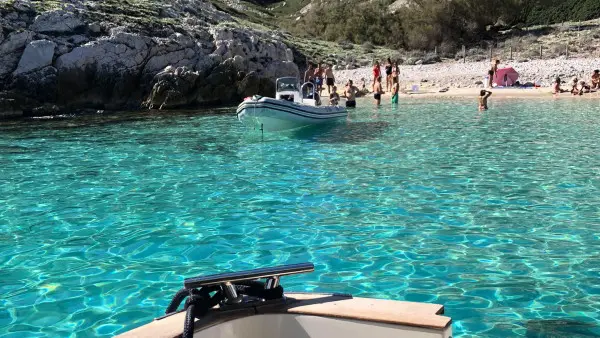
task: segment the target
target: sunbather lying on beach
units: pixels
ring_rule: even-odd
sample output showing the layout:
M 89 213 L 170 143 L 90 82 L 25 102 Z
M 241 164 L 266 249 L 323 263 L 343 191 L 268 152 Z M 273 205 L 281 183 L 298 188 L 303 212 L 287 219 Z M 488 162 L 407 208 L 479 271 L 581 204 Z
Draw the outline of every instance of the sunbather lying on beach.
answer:
M 488 108 L 487 102 L 488 98 L 492 95 L 492 92 L 484 90 L 482 90 L 480 91 L 479 102 L 479 109 L 480 111 L 489 109 Z

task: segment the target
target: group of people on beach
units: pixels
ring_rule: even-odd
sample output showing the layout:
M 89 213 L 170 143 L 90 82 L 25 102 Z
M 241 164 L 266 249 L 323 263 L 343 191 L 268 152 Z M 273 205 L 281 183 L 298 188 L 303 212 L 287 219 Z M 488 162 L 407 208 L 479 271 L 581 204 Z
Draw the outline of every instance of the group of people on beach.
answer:
M 400 71 L 397 63 L 388 57 L 382 71 L 382 67 L 378 60 L 374 62 L 372 70 L 372 88 L 373 97 L 377 106 L 381 105 L 382 93 L 391 92 L 391 103 L 398 103 Z M 323 88 L 323 84 L 326 84 L 329 97 L 329 105 L 338 105 L 340 101 L 340 94 L 338 94 L 332 65 L 314 64 L 309 64 L 304 76 L 304 81 L 314 83 L 317 93 L 321 95 Z M 559 77 L 556 78 L 553 87 L 553 93 L 557 94 L 569 92 L 574 95 L 582 95 L 600 90 L 600 70 L 594 70 L 589 83 L 574 76 L 567 85 L 567 89 L 560 88 L 563 83 Z M 346 107 L 356 107 L 356 97 L 360 94 L 369 92 L 366 88 L 366 82 L 364 78 L 361 91 L 354 85 L 352 80 L 348 80 L 345 86 L 341 96 L 346 98 Z M 487 88 L 492 88 L 499 69 L 500 59 L 493 59 L 487 74 Z M 487 102 L 492 93 L 488 90 L 480 90 L 478 101 L 480 110 L 485 110 L 489 108 Z M 384 91 L 383 78 L 385 73 L 385 89 Z
M 392 97 L 391 99 L 392 103 L 398 103 L 399 85 L 399 68 L 397 63 L 388 58 L 384 68 L 386 77 L 385 92 L 383 88 L 381 68 L 379 61 L 374 61 L 373 72 L 372 92 L 377 105 L 381 105 L 381 95 L 391 91 Z M 340 100 L 340 96 L 337 92 L 337 88 L 335 85 L 335 78 L 333 72 L 333 68 L 331 64 L 325 65 L 319 63 L 315 64 L 309 63 L 304 75 L 304 82 L 314 83 L 316 92 L 321 96 L 323 89 L 323 83 L 327 84 L 327 89 L 329 96 L 329 105 L 338 105 Z M 362 92 L 367 92 L 365 83 L 363 83 L 363 90 L 361 91 L 354 85 L 352 80 L 348 80 L 341 95 L 346 98 L 346 107 L 356 107 L 356 96 Z
M 600 90 L 600 70 L 596 69 L 593 73 L 591 77 L 591 82 L 587 83 L 585 80 L 581 80 L 577 77 L 573 77 L 567 85 L 567 89 L 561 88 L 562 80 L 558 77 L 556 78 L 553 87 L 553 94 L 558 94 L 562 93 L 569 92 L 573 95 L 577 95 L 581 96 L 585 93 L 597 92 L 596 91 Z
M 372 89 L 374 96 L 375 103 L 379 106 L 381 103 L 381 95 L 385 93 L 391 91 L 392 97 L 391 99 L 392 103 L 398 103 L 399 83 L 399 70 L 398 63 L 393 61 L 388 57 L 384 68 L 386 77 L 386 88 L 384 92 L 382 82 L 381 66 L 379 61 L 375 61 L 373 68 L 373 84 Z

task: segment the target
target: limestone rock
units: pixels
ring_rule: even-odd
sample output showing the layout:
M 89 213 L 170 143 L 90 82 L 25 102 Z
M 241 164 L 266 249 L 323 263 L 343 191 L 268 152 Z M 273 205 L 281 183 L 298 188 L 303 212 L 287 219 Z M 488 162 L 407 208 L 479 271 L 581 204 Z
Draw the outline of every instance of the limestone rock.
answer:
M 135 34 L 119 32 L 107 39 L 103 39 L 75 48 L 69 53 L 60 56 L 55 63 L 59 73 L 58 80 L 58 91 L 60 95 L 59 100 L 66 102 L 71 102 L 76 105 L 86 102 L 95 108 L 101 106 L 106 108 L 105 101 L 114 106 L 131 105 L 130 100 L 141 98 L 141 90 L 138 77 L 149 54 L 151 39 Z
M 216 49 L 213 53 L 220 56 L 224 59 L 230 59 L 239 56 L 248 61 L 248 69 L 257 73 L 260 77 L 273 78 L 279 73 L 291 74 L 291 76 L 299 74 L 297 67 L 293 63 L 293 52 L 282 42 L 265 33 L 256 31 L 233 28 L 221 27 L 213 27 L 208 30 L 212 35 Z M 281 72 L 274 69 L 281 65 L 286 69 Z M 239 57 L 235 64 L 239 66 Z
M 196 81 L 199 77 L 199 73 L 193 71 L 187 67 L 174 67 L 168 66 L 163 71 L 156 75 L 155 82 L 150 95 L 142 106 L 152 109 L 156 108 L 160 109 L 181 107 L 190 104 L 195 99 L 195 95 L 189 95 L 195 87 Z
M 62 10 L 51 11 L 45 12 L 35 18 L 34 22 L 30 28 L 34 31 L 40 33 L 62 33 L 75 32 L 85 26 L 84 22 L 74 13 Z
M 53 104 L 46 103 L 46 104 L 36 107 L 31 110 L 31 113 L 27 114 L 29 116 L 48 116 L 55 115 L 59 113 L 60 113 L 60 109 L 57 105 Z
M 88 24 L 88 29 L 91 33 L 96 34 L 101 33 L 102 30 L 101 25 L 95 22 L 93 23 Z
M 21 56 L 21 54 L 26 45 L 31 41 L 33 34 L 31 31 L 24 31 L 22 32 L 14 32 L 8 35 L 8 36 L 0 45 L 0 78 L 1 78 L 11 73 L 17 66 Z
M 5 118 L 13 118 L 22 116 L 23 114 L 21 107 L 19 105 L 17 100 L 10 98 L 0 98 L 0 119 Z
M 80 45 L 84 43 L 87 43 L 89 40 L 86 36 L 82 35 L 74 35 L 68 38 L 68 40 L 69 42 L 74 44 L 76 45 Z
M 46 40 L 37 40 L 29 43 L 20 59 L 17 69 L 13 72 L 13 76 L 16 76 L 20 74 L 29 72 L 46 67 L 51 65 L 53 58 L 56 45 L 54 42 Z
M 258 94 L 260 90 L 261 81 L 259 76 L 254 72 L 249 72 L 238 85 L 238 92 L 241 97 L 247 97 Z
M 57 69 L 48 65 L 47 67 L 28 72 L 15 75 L 11 84 L 12 89 L 26 93 L 30 97 L 43 102 L 54 102 L 56 99 Z

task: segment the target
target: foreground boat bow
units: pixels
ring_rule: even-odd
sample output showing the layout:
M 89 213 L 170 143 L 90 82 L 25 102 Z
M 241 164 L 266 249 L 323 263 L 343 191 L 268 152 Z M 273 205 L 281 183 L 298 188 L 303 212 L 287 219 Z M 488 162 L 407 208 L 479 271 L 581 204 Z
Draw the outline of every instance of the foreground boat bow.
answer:
M 146 325 L 120 335 L 121 338 L 142 337 L 162 337 L 166 338 L 185 337 L 221 338 L 225 337 L 240 338 L 274 338 L 278 337 L 301 338 L 329 338 L 333 337 L 356 338 L 362 337 L 429 338 L 448 338 L 452 337 L 451 319 L 442 315 L 445 310 L 442 305 L 361 298 L 340 294 L 300 293 L 283 293 L 283 288 L 278 284 L 281 276 L 311 271 L 315 270 L 312 264 L 298 264 L 279 267 L 201 277 L 186 280 L 183 294 L 189 295 L 187 310 L 170 313 Z M 212 302 L 202 297 L 203 290 L 217 290 L 212 297 L 219 299 L 218 305 L 210 308 L 190 310 L 190 303 L 199 306 Z M 259 284 L 255 279 L 266 279 L 266 282 Z

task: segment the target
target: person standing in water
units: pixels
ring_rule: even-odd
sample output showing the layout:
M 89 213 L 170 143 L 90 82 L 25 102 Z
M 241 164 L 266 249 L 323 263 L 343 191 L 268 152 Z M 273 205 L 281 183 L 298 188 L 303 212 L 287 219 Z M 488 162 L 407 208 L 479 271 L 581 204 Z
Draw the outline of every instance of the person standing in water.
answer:
M 377 106 L 379 106 L 381 103 L 381 94 L 383 93 L 381 81 L 381 76 L 376 79 L 376 82 L 374 86 L 374 98 Z
M 391 103 L 396 104 L 398 103 L 399 95 L 399 86 L 398 82 L 394 82 L 393 84 L 392 91 Z
M 387 62 L 385 66 L 386 80 L 386 92 L 390 91 L 391 86 L 392 88 L 393 82 L 392 80 L 393 66 L 390 58 L 388 56 L 387 61 Z
M 337 106 L 339 103 L 340 97 L 338 93 L 337 92 L 337 87 L 335 86 L 333 86 L 333 91 L 334 92 L 330 93 L 330 105 L 333 106 Z
M 328 91 L 328 94 L 331 94 L 331 89 L 334 88 L 335 88 L 335 80 L 333 72 L 333 69 L 331 64 L 329 64 L 325 72 L 326 82 L 327 87 Z
M 492 92 L 484 90 L 482 90 L 480 91 L 479 102 L 479 109 L 480 111 L 487 110 L 488 108 L 487 102 L 488 98 L 492 95 Z
M 399 82 L 399 68 L 396 61 L 392 65 L 392 83 L 395 84 Z
M 372 88 L 374 93 L 375 91 L 375 85 L 377 81 L 377 80 L 381 75 L 381 71 L 379 61 L 375 61 L 373 68 L 373 83 Z
M 348 80 L 348 82 L 344 90 L 344 95 L 347 99 L 346 103 L 346 107 L 350 108 L 351 107 L 356 107 L 356 105 L 355 96 L 358 91 L 358 87 L 357 89 L 353 84 L 352 80 Z

